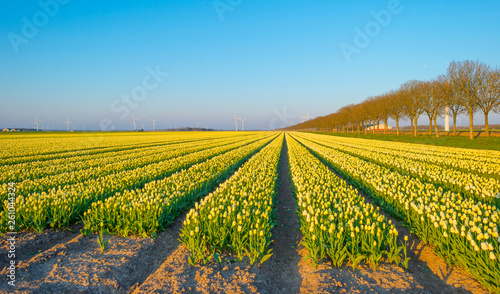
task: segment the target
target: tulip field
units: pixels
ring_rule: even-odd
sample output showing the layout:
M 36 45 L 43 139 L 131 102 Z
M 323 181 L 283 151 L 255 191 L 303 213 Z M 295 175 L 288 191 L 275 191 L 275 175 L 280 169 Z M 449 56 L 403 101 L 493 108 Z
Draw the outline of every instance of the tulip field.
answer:
M 283 183 L 278 176 L 284 172 L 289 179 L 291 195 L 286 201 L 292 204 L 301 246 L 307 251 L 304 261 L 310 261 L 314 267 L 326 263 L 355 272 L 362 264 L 374 271 L 385 264 L 407 271 L 412 262 L 409 253 L 408 233 L 402 233 L 400 227 L 405 226 L 411 235 L 430 246 L 435 253 L 448 264 L 465 270 L 490 292 L 500 292 L 500 151 L 453 148 L 342 137 L 302 132 L 174 132 L 66 134 L 44 132 L 1 137 L 0 174 L 0 232 L 5 235 L 14 232 L 41 235 L 49 231 L 73 231 L 85 238 L 100 234 L 101 253 L 105 255 L 107 243 L 103 241 L 103 235 L 126 239 L 130 237 L 156 240 L 162 233 L 176 228 L 176 239 L 189 254 L 185 261 L 191 266 L 202 267 L 222 263 L 229 253 L 237 263 L 264 264 L 276 256 L 275 233 L 286 228 L 277 225 L 279 218 L 277 196 Z M 289 248 L 297 245 L 285 244 Z
M 467 269 L 480 281 L 490 289 L 498 292 L 500 285 L 500 240 L 499 235 L 500 211 L 497 205 L 499 186 L 494 184 L 481 188 L 483 201 L 477 198 L 477 194 L 456 192 L 453 185 L 437 185 L 435 178 L 412 176 L 405 172 L 401 172 L 404 168 L 400 166 L 394 169 L 392 164 L 385 164 L 366 155 L 371 153 L 362 153 L 364 149 L 375 145 L 365 141 L 365 146 L 356 144 L 359 153 L 364 155 L 359 157 L 350 152 L 344 151 L 343 138 L 300 133 L 292 135 L 302 144 L 326 163 L 347 178 L 359 188 L 363 190 L 379 203 L 381 207 L 393 213 L 403 220 L 422 241 L 431 243 L 437 253 L 450 263 L 457 264 Z M 469 187 L 478 185 L 483 181 L 465 182 L 470 179 L 465 177 L 458 185 Z M 429 152 L 439 156 L 445 156 L 447 148 L 434 148 Z M 391 158 L 396 159 L 398 155 L 391 155 L 391 150 L 397 150 L 393 143 L 386 151 L 387 163 Z M 456 160 L 471 160 L 473 152 L 464 152 L 464 156 Z M 495 162 L 499 152 L 492 152 L 494 157 L 484 160 Z M 406 153 L 416 150 L 418 146 L 407 146 Z M 382 150 L 387 142 L 381 142 L 376 145 Z M 419 166 L 414 161 L 413 170 L 418 170 Z M 488 177 L 478 177 L 482 180 L 493 179 Z M 423 160 L 422 165 L 430 168 Z M 414 158 L 421 158 L 417 154 Z M 455 159 L 448 157 L 450 161 Z

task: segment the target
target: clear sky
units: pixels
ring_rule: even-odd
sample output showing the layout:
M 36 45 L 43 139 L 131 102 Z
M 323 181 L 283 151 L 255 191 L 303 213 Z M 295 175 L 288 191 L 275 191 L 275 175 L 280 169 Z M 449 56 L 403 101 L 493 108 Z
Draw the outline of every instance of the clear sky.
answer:
M 43 0 L 39 1 L 0 1 L 0 127 L 32 127 L 36 114 L 44 128 L 65 129 L 64 122 L 68 116 L 75 129 L 130 129 L 133 125 L 131 115 L 139 118 L 138 127 L 152 128 L 151 118 L 157 118 L 157 128 L 201 125 L 221 129 L 234 129 L 233 115 L 246 118 L 245 129 L 266 129 L 270 127 L 281 127 L 290 120 L 299 122 L 299 114 L 305 115 L 307 111 L 313 117 L 335 112 L 341 106 L 362 101 L 368 96 L 381 94 L 411 79 L 427 80 L 444 73 L 450 61 L 468 59 L 479 60 L 493 66 L 500 65 L 500 1 L 358 1 L 296 0 L 280 1 L 247 0 L 151 1 L 112 1 Z M 489 123 L 500 123 L 500 115 L 493 115 Z M 479 114 L 476 123 L 483 123 Z M 460 124 L 468 124 L 464 117 Z

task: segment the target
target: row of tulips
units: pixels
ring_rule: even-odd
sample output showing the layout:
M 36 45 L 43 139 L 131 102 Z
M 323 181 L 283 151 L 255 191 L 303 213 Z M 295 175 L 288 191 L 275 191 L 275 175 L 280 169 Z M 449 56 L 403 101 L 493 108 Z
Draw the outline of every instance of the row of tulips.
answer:
M 108 165 L 96 165 L 88 168 L 72 170 L 41 178 L 32 179 L 26 178 L 22 182 L 16 182 L 17 193 L 23 195 L 29 195 L 35 193 L 47 192 L 59 187 L 63 187 L 74 184 L 81 183 L 101 177 L 104 177 L 111 174 L 131 170 L 177 157 L 202 150 L 236 142 L 241 141 L 241 137 L 234 137 L 230 139 L 224 139 L 205 141 L 198 141 L 181 144 L 173 144 L 160 147 L 156 150 L 146 150 L 127 155 L 126 157 L 113 160 Z M 0 200 L 6 199 L 8 192 L 8 183 L 3 183 L 0 188 Z
M 235 136 L 240 134 L 217 132 L 202 132 L 191 134 L 186 134 L 174 132 L 170 133 L 163 133 L 156 133 L 147 134 L 137 133 L 122 133 L 118 135 L 111 133 L 90 133 L 87 135 L 75 135 L 73 134 L 60 138 L 52 134 L 48 134 L 42 137 L 35 137 L 23 139 L 18 138 L 7 140 L 5 139 L 1 141 L 3 145 L 5 157 L 0 158 L 0 166 L 9 165 L 27 162 L 46 161 L 56 159 L 70 158 L 76 156 L 90 155 L 131 149 L 177 142 L 183 142 L 208 139 L 215 137 L 221 138 Z M 26 148 L 19 148 L 23 146 Z
M 103 167 L 118 162 L 132 160 L 136 157 L 143 157 L 157 154 L 165 148 L 173 147 L 167 143 L 163 143 L 152 146 L 143 146 L 116 151 L 108 151 L 90 155 L 74 156 L 64 158 L 60 158 L 44 161 L 34 161 L 26 162 L 10 165 L 5 165 L 0 168 L 0 183 L 19 182 L 27 180 L 34 180 L 54 175 L 74 172 L 85 169 Z
M 388 141 L 382 141 L 376 140 L 378 145 L 386 149 L 411 153 L 421 154 L 425 156 L 432 155 L 450 159 L 451 160 L 455 160 L 476 161 L 500 164 L 500 151 L 495 150 L 468 149 L 464 148 L 450 147 L 420 144 L 396 142 Z M 359 145 L 369 145 L 373 146 L 375 140 L 361 138 L 337 137 L 334 140 L 341 142 L 346 142 L 355 143 Z
M 94 202 L 89 210 L 83 214 L 84 232 L 87 234 L 104 230 L 110 233 L 125 236 L 132 234 L 147 236 L 154 235 L 171 222 L 182 212 L 192 205 L 194 201 L 205 195 L 219 183 L 228 177 L 240 165 L 253 154 L 271 141 L 271 137 L 266 138 L 219 155 L 201 163 L 196 164 L 189 168 L 178 172 L 166 178 L 146 184 L 143 189 L 129 190 L 120 192 L 105 200 Z
M 252 264 L 259 259 L 261 263 L 269 258 L 272 254 L 268 247 L 271 241 L 271 230 L 274 223 L 272 214 L 278 174 L 278 165 L 283 142 L 283 135 L 279 135 L 279 137 L 255 155 L 246 163 L 228 180 L 218 187 L 216 191 L 204 198 L 189 211 L 181 231 L 181 240 L 192 253 L 189 262 L 193 264 L 200 262 L 206 263 L 213 257 L 220 263 L 219 252 L 230 250 L 236 254 L 241 261 L 246 255 Z
M 137 140 L 128 136 L 117 136 L 113 137 L 105 136 L 100 133 L 97 133 L 86 137 L 68 135 L 64 138 L 55 137 L 48 134 L 42 137 L 35 137 L 27 139 L 23 139 L 16 137 L 16 141 L 12 142 L 4 142 L 6 147 L 6 151 L 4 155 L 0 160 L 0 165 L 9 165 L 27 162 L 45 161 L 62 158 L 69 158 L 75 156 L 79 156 L 96 154 L 130 149 L 138 147 L 166 143 L 158 138 L 153 141 L 150 137 L 141 138 Z
M 164 161 L 131 170 L 111 174 L 75 184 L 62 187 L 45 192 L 32 194 L 27 197 L 21 195 L 16 198 L 16 224 L 18 229 L 34 229 L 39 232 L 48 226 L 55 227 L 65 227 L 79 218 L 90 206 L 93 202 L 111 197 L 116 193 L 125 190 L 142 188 L 145 183 L 164 178 L 180 170 L 218 155 L 248 144 L 259 139 L 255 138 L 223 146 L 214 147 Z M 0 214 L 0 220 L 4 223 L 8 222 L 5 208 Z M 4 206 L 8 205 L 5 200 Z M 1 227 L 5 229 L 6 225 Z
M 184 141 L 178 142 L 166 142 L 151 144 L 145 144 L 137 146 L 130 146 L 126 149 L 118 148 L 120 150 L 104 150 L 96 154 L 78 155 L 67 157 L 46 160 L 42 161 L 38 160 L 7 165 L 0 166 L 0 183 L 15 182 L 20 182 L 27 179 L 32 180 L 52 175 L 68 172 L 80 170 L 97 166 L 103 166 L 117 161 L 126 160 L 133 158 L 133 154 L 141 152 L 147 152 L 143 155 L 153 154 L 170 145 L 184 143 Z
M 406 256 L 406 244 L 397 245 L 398 230 L 372 205 L 365 202 L 363 197 L 358 194 L 357 190 L 347 185 L 345 181 L 341 180 L 306 149 L 295 140 L 287 135 L 291 176 L 298 206 L 298 213 L 305 246 L 309 252 L 308 257 L 312 258 L 314 265 L 328 255 L 335 266 L 340 267 L 345 261 L 350 260 L 353 270 L 363 259 L 375 269 L 385 256 L 389 262 L 400 263 L 406 268 L 409 260 Z
M 486 287 L 492 291 L 500 291 L 500 265 L 498 261 L 500 257 L 499 238 L 500 210 L 496 207 L 464 196 L 458 193 L 443 190 L 442 188 L 409 176 L 316 143 L 312 140 L 303 140 L 304 135 L 300 135 L 299 141 L 340 173 L 344 175 L 354 184 L 371 196 L 386 210 L 400 217 L 422 241 L 432 244 L 436 252 L 449 262 L 464 267 L 470 272 Z
M 495 205 L 500 207 L 500 198 L 496 198 L 500 191 L 500 180 L 494 178 L 484 177 L 476 174 L 464 172 L 456 169 L 411 159 L 397 154 L 386 153 L 381 149 L 373 148 L 369 149 L 364 147 L 353 147 L 343 144 L 339 144 L 334 140 L 323 140 L 324 136 L 319 137 L 306 135 L 306 137 L 312 138 L 317 142 L 340 151 L 369 161 L 420 179 L 424 181 L 436 184 L 444 188 L 487 203 Z M 378 142 L 374 143 L 378 146 Z
M 423 162 L 457 170 L 468 173 L 473 173 L 485 177 L 500 179 L 500 161 L 493 158 L 488 154 L 475 154 L 478 150 L 466 149 L 462 149 L 462 152 L 470 153 L 470 156 L 461 156 L 454 153 L 446 153 L 450 147 L 439 147 L 441 152 L 426 152 L 427 146 L 421 145 L 417 148 L 407 143 L 400 143 L 395 147 L 392 142 L 377 140 L 371 140 L 352 138 L 346 138 L 335 136 L 323 136 L 317 135 L 313 138 L 323 140 L 348 147 L 375 152 L 382 154 Z

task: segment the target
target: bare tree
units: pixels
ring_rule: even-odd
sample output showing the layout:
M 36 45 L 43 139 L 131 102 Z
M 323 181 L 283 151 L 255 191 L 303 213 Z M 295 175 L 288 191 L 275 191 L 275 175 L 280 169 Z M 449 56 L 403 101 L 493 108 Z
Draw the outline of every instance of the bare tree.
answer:
M 431 97 L 428 101 L 427 106 L 427 110 L 430 114 L 430 117 L 434 124 L 436 137 L 439 138 L 439 132 L 436 120 L 440 117 L 443 113 L 444 108 L 447 102 L 447 98 L 450 94 L 449 90 L 450 88 L 449 83 L 445 76 L 439 76 L 437 80 L 433 81 L 431 84 Z
M 387 134 L 388 119 L 389 119 L 391 113 L 391 109 L 390 105 L 391 105 L 390 97 L 389 93 L 386 93 L 382 95 L 376 98 L 376 99 L 378 106 L 380 119 L 384 122 L 384 134 Z
M 422 82 L 414 80 L 411 80 L 402 85 L 401 88 L 403 94 L 404 104 L 404 110 L 407 117 L 415 123 L 413 128 L 414 132 L 414 136 L 417 136 L 417 123 L 418 119 L 423 112 L 423 108 L 421 96 L 422 96 L 421 86 Z
M 489 69 L 487 65 L 478 61 L 473 61 L 465 60 L 467 61 L 458 62 L 452 61 L 448 68 L 448 75 L 454 91 L 456 93 L 458 102 L 464 107 L 469 115 L 470 123 L 469 122 L 470 139 L 473 139 L 473 120 L 474 114 L 477 110 L 479 105 L 479 94 L 485 86 Z
M 381 119 L 380 116 L 379 106 L 376 97 L 368 97 L 365 102 L 367 106 L 368 110 L 368 115 L 370 122 L 371 120 L 372 128 L 372 133 L 375 134 L 375 126 L 377 126 L 377 134 L 378 132 L 378 126 Z
M 427 115 L 429 118 L 429 135 L 432 135 L 432 130 L 434 106 L 433 86 L 432 82 L 422 82 L 420 85 L 421 100 L 422 104 L 423 110 Z
M 369 106 L 367 101 L 366 100 L 359 104 L 358 105 L 358 111 L 361 118 L 361 122 L 363 126 L 363 130 L 365 135 L 366 135 L 368 130 L 367 125 L 368 125 L 370 120 L 369 115 Z
M 500 106 L 500 71 L 497 69 L 488 73 L 484 88 L 481 89 L 478 96 L 478 108 L 481 109 L 484 114 L 485 118 L 485 128 L 486 136 L 490 137 L 489 129 L 489 125 L 488 118 L 489 112 Z
M 365 119 L 364 113 L 362 107 L 363 109 L 363 105 L 364 104 L 360 103 L 354 106 L 352 115 L 356 125 L 357 133 L 360 134 L 361 130 L 361 125 L 364 123 Z
M 405 117 L 404 110 L 403 100 L 401 90 L 394 91 L 394 90 L 389 92 L 389 97 L 390 117 L 396 121 L 397 134 L 399 137 L 400 133 L 400 120 L 404 118 Z
M 442 90 L 447 92 L 448 93 L 445 98 L 446 100 L 446 106 L 448 106 L 449 112 L 451 115 L 453 119 L 453 135 L 456 135 L 456 129 L 457 117 L 462 114 L 465 113 L 465 107 L 459 102 L 458 97 L 458 93 L 454 92 L 450 81 L 449 78 L 446 78 L 446 84 L 442 84 Z

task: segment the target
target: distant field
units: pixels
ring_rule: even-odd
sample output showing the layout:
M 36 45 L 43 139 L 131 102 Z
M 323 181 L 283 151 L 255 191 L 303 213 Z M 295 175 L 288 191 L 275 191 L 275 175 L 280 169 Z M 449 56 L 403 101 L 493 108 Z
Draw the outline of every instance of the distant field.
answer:
M 476 149 L 500 150 L 500 137 L 496 136 L 492 137 L 478 137 L 472 140 L 465 136 L 442 135 L 439 139 L 435 137 L 435 135 L 420 134 L 416 137 L 406 134 L 399 136 L 395 134 L 368 134 L 338 133 L 332 133 L 322 132 L 321 134 L 337 136 L 370 139 L 399 142 L 422 144 L 431 145 L 452 147 Z

